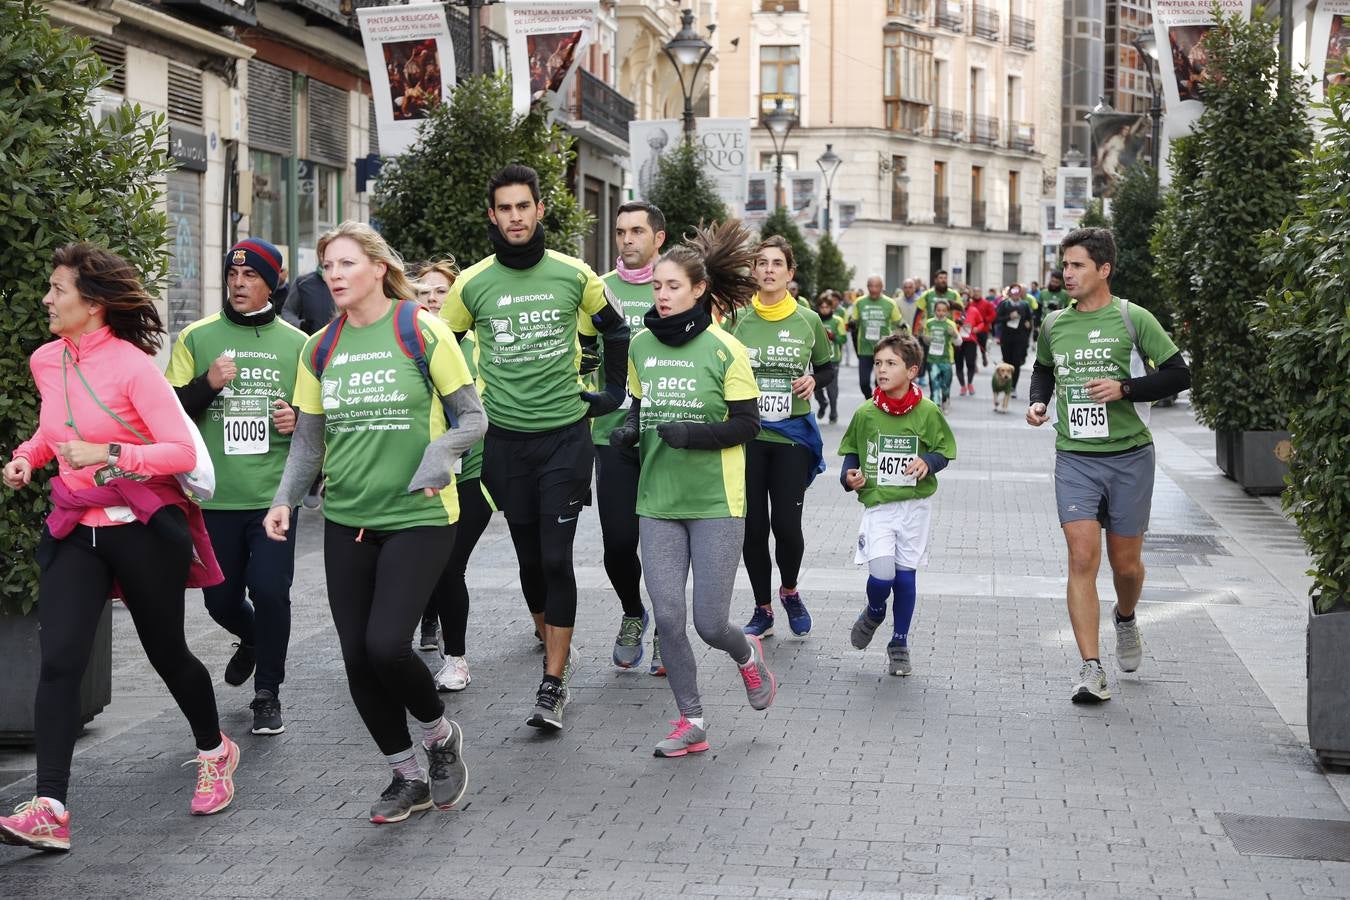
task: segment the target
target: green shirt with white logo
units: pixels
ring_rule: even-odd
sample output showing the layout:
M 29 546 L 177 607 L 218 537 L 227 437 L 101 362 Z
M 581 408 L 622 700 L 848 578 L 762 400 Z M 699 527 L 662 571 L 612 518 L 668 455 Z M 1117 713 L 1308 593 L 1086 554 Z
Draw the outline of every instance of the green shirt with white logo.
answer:
M 484 387 L 479 371 L 479 356 L 476 335 L 468 332 L 459 345 L 470 375 L 481 395 Z M 483 458 L 484 441 L 480 440 L 464 455 L 458 473 L 458 478 L 463 480 L 480 478 Z
M 632 337 L 645 328 L 643 317 L 654 306 L 654 296 L 651 283 L 632 284 L 623 280 L 616 271 L 611 271 L 601 278 L 619 304 L 620 310 L 628 325 Z M 623 424 L 629 405 L 627 397 L 620 409 L 612 413 L 597 417 L 592 420 L 592 435 L 595 445 L 607 445 L 610 433 Z M 599 341 L 600 367 L 592 380 L 593 390 L 600 390 L 603 373 L 604 341 Z
M 954 289 L 949 288 L 944 292 L 939 292 L 934 288 L 929 288 L 918 297 L 925 319 L 934 315 L 937 301 L 942 300 L 948 301 L 950 311 L 955 308 L 951 305 L 960 302 L 960 293 Z M 921 323 L 921 328 L 927 323 Z
M 851 316 L 857 331 L 857 352 L 859 356 L 873 356 L 875 344 L 884 337 L 894 332 L 898 326 L 903 324 L 899 309 L 891 298 L 883 295 L 874 300 L 865 295 L 855 300 Z
M 640 400 L 640 473 L 636 510 L 639 516 L 673 520 L 742 517 L 745 513 L 745 451 L 743 445 L 717 450 L 673 449 L 659 437 L 656 427 L 663 422 L 686 421 L 705 423 L 726 422 L 729 401 L 756 399 L 759 393 L 744 346 L 715 323 L 688 343 L 674 348 L 659 342 L 649 330 L 635 336 L 629 347 L 629 392 Z
M 792 392 L 792 382 L 806 374 L 809 366 L 829 363 L 832 355 L 830 341 L 818 314 L 796 305 L 788 316 L 776 321 L 765 318 L 752 306 L 741 310 L 727 328 L 728 332 L 744 345 L 759 389 L 760 422 L 774 422 L 808 414 L 811 408 L 810 401 L 799 397 Z M 775 443 L 793 443 L 789 439 L 770 429 L 762 429 L 757 440 Z
M 579 374 L 580 347 L 577 334 L 595 335 L 596 331 L 590 319 L 608 303 L 604 283 L 584 262 L 549 249 L 541 260 L 529 269 L 512 269 L 498 263 L 494 254 L 465 270 L 453 284 L 440 313 L 454 332 L 474 331 L 478 339 L 485 408 L 491 424 L 518 432 L 544 432 L 564 427 L 585 418 L 590 407 L 579 395 L 586 389 Z
M 1056 309 L 1067 308 L 1071 305 L 1071 299 L 1066 290 L 1052 291 L 1048 289 L 1044 289 L 1040 292 L 1039 299 L 1040 306 L 1046 314 Z
M 954 362 L 954 352 L 958 337 L 958 327 L 951 318 L 940 319 L 935 317 L 927 320 L 924 331 L 924 341 L 928 348 L 928 358 L 930 362 L 949 363 Z
M 296 404 L 304 414 L 325 415 L 324 518 L 354 528 L 398 530 L 421 526 L 443 526 L 458 521 L 459 507 L 454 480 L 435 497 L 407 490 L 429 444 L 447 430 L 442 405 L 410 357 L 401 350 L 394 322 L 395 304 L 373 324 L 358 327 L 346 321 L 320 379 L 313 369 L 313 352 L 325 331 L 310 336 L 301 355 L 296 386 Z M 423 310 L 417 318 L 433 383 L 442 396 L 474 382 L 454 335 L 444 323 Z
M 927 453 L 937 453 L 953 461 L 956 457 L 956 443 L 953 433 L 937 405 L 923 397 L 916 406 L 902 417 L 882 411 L 874 402 L 864 402 L 855 412 L 837 450 L 840 455 L 857 454 L 866 483 L 858 493 L 860 501 L 869 508 L 882 504 L 930 497 L 937 490 L 937 476 L 931 473 L 921 479 L 904 475 L 904 470 L 913 459 Z
M 827 319 L 821 321 L 829 342 L 831 354 L 830 361 L 837 364 L 842 361 L 843 347 L 847 340 L 846 319 L 836 311 Z
M 1103 404 L 1094 402 L 1087 394 L 1086 383 L 1094 379 L 1124 380 L 1145 375 L 1146 369 L 1139 347 L 1148 358 L 1161 362 L 1172 358 L 1179 350 L 1150 311 L 1133 303 L 1127 308 L 1138 337 L 1138 348 L 1132 340 L 1121 315 L 1121 299 L 1113 297 L 1111 303 L 1100 309 L 1082 313 L 1075 304 L 1058 313 L 1048 334 L 1043 327 L 1037 345 L 1037 363 L 1054 368 L 1056 449 L 1080 452 L 1118 452 L 1146 445 L 1153 441 L 1147 425 L 1151 405 L 1122 399 Z
M 258 327 L 238 325 L 220 312 L 188 325 L 181 331 L 172 351 L 166 377 L 172 386 L 182 387 L 205 373 L 222 353 L 234 357 L 238 375 L 226 385 L 196 422 L 209 452 L 217 481 L 213 498 L 200 504 L 207 510 L 256 510 L 269 508 L 282 475 L 292 436 L 279 434 L 272 422 L 272 403 L 278 399 L 292 402 L 296 384 L 296 367 L 307 335 L 277 317 Z

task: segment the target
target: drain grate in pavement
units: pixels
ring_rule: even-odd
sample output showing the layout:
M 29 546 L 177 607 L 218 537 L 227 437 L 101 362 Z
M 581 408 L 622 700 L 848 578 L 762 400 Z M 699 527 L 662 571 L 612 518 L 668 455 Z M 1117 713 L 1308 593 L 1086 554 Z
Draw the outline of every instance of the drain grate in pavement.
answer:
M 1144 546 L 1147 551 L 1160 553 L 1165 552 L 1175 552 L 1191 554 L 1229 556 L 1230 554 L 1219 542 L 1217 536 L 1191 533 L 1164 533 L 1148 532 L 1145 537 Z
M 1312 860 L 1350 862 L 1350 821 L 1247 815 L 1220 813 L 1218 817 L 1235 849 L 1241 854 Z

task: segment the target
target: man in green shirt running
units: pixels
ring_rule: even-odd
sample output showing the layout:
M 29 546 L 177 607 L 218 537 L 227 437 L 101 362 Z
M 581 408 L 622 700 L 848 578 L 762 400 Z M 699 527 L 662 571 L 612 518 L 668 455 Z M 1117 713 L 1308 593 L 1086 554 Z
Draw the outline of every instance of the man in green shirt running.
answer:
M 537 172 L 527 166 L 511 164 L 494 175 L 488 186 L 490 236 L 496 252 L 466 270 L 452 287 L 440 314 L 457 334 L 473 329 L 478 342 L 489 428 L 484 443 L 482 481 L 505 514 L 517 554 L 522 590 L 546 649 L 545 670 L 528 725 L 560 730 L 574 652 L 571 647 L 577 597 L 573 552 L 578 516 L 588 502 L 595 455 L 588 418 L 614 412 L 625 399 L 629 327 L 604 283 L 583 261 L 546 249 Z M 579 371 L 579 334 L 592 335 L 598 330 L 604 338 L 603 392 L 587 392 Z
M 1038 326 L 1050 313 L 1058 309 L 1068 308 L 1071 302 L 1069 293 L 1064 290 L 1063 271 L 1055 270 L 1050 273 L 1047 285 L 1039 294 L 1040 315 L 1037 321 Z
M 864 398 L 871 399 L 873 392 L 873 358 L 875 345 L 884 337 L 896 331 L 904 323 L 896 303 L 882 293 L 882 279 L 874 274 L 867 280 L 867 292 L 856 301 L 853 307 L 848 328 L 855 333 L 859 372 L 859 385 Z
M 268 540 L 262 526 L 284 469 L 297 416 L 292 406 L 299 358 L 307 335 L 281 319 L 269 299 L 280 277 L 282 256 L 276 246 L 252 237 L 236 243 L 225 256 L 228 297 L 221 311 L 186 326 L 175 341 L 166 375 L 186 412 L 198 425 L 215 469 L 217 489 L 212 498 L 202 503 L 205 522 L 225 581 L 202 592 L 210 616 L 237 639 L 237 649 L 224 671 L 225 682 L 238 687 L 254 674 L 253 734 L 277 734 L 285 731 L 279 699 L 291 626 L 290 588 L 294 571 L 295 528 L 280 542 Z
M 942 299 L 948 300 L 949 308 L 954 308 L 952 304 L 960 302 L 960 294 L 956 290 L 949 287 L 948 271 L 941 269 L 935 273 L 933 287 L 926 290 L 920 295 L 920 304 L 926 316 L 935 310 L 937 300 Z M 929 376 L 930 348 L 923 335 L 919 333 L 920 342 L 924 349 L 924 362 L 919 382 L 928 385 L 930 398 L 933 396 L 932 380 Z
M 1109 280 L 1117 258 L 1114 237 L 1108 228 L 1084 228 L 1073 231 L 1061 242 L 1066 287 L 1075 304 L 1048 316 L 1039 336 L 1026 421 L 1037 428 L 1050 420 L 1048 405 L 1053 398 L 1056 406 L 1055 499 L 1069 554 L 1067 598 L 1071 626 L 1083 661 L 1071 694 L 1073 702 L 1101 702 L 1111 697 L 1099 653 L 1099 600 L 1096 588 L 1103 526 L 1117 596 L 1113 616 L 1117 636 L 1116 657 L 1120 670 L 1133 673 L 1142 663 L 1142 643 L 1134 614 L 1146 575 L 1140 554 L 1150 515 L 1155 469 L 1154 448 L 1148 426 L 1150 403 L 1187 389 L 1191 375 L 1182 356 L 1150 311 L 1111 295 Z M 1158 370 L 1149 374 L 1148 359 L 1161 361 Z

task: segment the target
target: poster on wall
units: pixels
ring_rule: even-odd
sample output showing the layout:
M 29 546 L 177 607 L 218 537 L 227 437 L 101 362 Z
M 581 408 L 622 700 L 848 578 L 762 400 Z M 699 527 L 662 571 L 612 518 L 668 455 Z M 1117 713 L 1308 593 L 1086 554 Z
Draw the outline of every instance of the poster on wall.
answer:
M 822 226 L 821 211 L 823 207 L 822 175 L 818 173 L 800 172 L 784 172 L 785 201 L 793 221 L 801 229 L 819 230 Z
M 746 202 L 748 154 L 750 123 L 748 119 L 720 118 L 697 118 L 695 122 L 695 143 L 704 168 L 716 183 L 719 195 L 728 206 L 739 210 Z M 678 146 L 683 137 L 683 125 L 679 119 L 661 120 L 635 120 L 629 123 L 630 174 L 636 197 L 643 198 L 649 194 L 661 157 Z
M 559 108 L 558 95 L 585 49 L 595 36 L 598 10 L 596 2 L 575 2 L 571 0 L 553 0 L 549 2 L 513 2 L 506 2 L 508 39 L 511 68 L 513 111 L 519 115 L 526 115 L 533 103 L 546 99 L 552 109 Z
M 1309 74 L 1313 77 L 1312 90 L 1313 100 L 1318 101 L 1324 98 L 1326 89 L 1329 85 L 1350 83 L 1350 60 L 1346 56 L 1350 51 L 1350 0 L 1320 0 L 1312 21 L 1310 41 L 1311 45 Z
M 1060 167 L 1057 172 L 1055 210 L 1055 222 L 1058 227 L 1066 232 L 1073 229 L 1086 213 L 1089 202 L 1092 198 L 1092 170 L 1088 167 Z
M 753 172 L 746 177 L 746 198 L 744 209 L 744 220 L 752 229 L 763 222 L 772 211 L 774 204 L 773 196 L 775 183 L 773 174 L 768 172 Z
M 1093 173 L 1093 196 L 1108 197 L 1113 195 L 1115 183 L 1127 168 L 1139 159 L 1148 159 L 1150 121 L 1147 116 L 1117 112 L 1107 113 L 1093 113 L 1091 120 L 1091 143 L 1092 149 L 1091 166 Z
M 1202 42 L 1205 35 L 1215 27 L 1211 0 L 1153 0 L 1154 29 L 1166 110 L 1165 136 L 1170 140 L 1188 133 L 1203 109 L 1199 94 L 1208 74 L 1208 57 Z M 1218 0 L 1224 14 L 1249 16 L 1248 0 Z
M 421 124 L 439 104 L 447 98 L 455 83 L 455 57 L 444 7 L 439 4 L 419 4 L 406 6 L 360 8 L 357 12 L 370 74 L 381 154 L 385 156 L 398 156 L 415 142 Z

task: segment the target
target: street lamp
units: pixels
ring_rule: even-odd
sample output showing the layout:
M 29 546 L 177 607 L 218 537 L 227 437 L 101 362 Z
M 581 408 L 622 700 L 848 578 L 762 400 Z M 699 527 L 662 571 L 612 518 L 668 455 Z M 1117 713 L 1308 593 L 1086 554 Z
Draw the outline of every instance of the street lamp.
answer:
M 1069 150 L 1063 154 L 1062 161 L 1062 166 L 1069 168 L 1080 168 L 1086 165 L 1087 159 L 1076 145 L 1070 145 Z
M 1159 185 L 1160 151 L 1161 147 L 1161 120 L 1163 111 L 1161 86 L 1154 78 L 1154 64 L 1158 62 L 1158 50 L 1155 36 L 1150 32 L 1141 32 L 1132 43 L 1142 59 L 1147 60 L 1147 70 L 1149 90 L 1151 95 L 1150 113 L 1151 121 L 1151 136 L 1150 147 L 1155 193 L 1157 193 Z
M 693 25 L 694 15 L 692 10 L 686 8 L 682 13 L 682 26 L 674 37 L 664 46 L 663 51 L 674 67 L 680 83 L 684 103 L 683 118 L 685 142 L 692 142 L 695 130 L 693 103 L 696 80 L 706 58 L 712 49 L 712 45 L 698 34 Z M 693 66 L 687 85 L 684 75 L 685 68 Z M 709 37 L 715 31 L 716 25 L 708 25 Z
M 783 99 L 780 97 L 775 99 L 774 109 L 762 117 L 762 121 L 769 131 L 775 154 L 775 182 L 776 186 L 775 211 L 783 207 L 782 174 L 782 157 L 786 141 L 795 122 L 795 117 L 784 108 Z
M 832 184 L 835 174 L 842 163 L 842 159 L 832 151 L 832 144 L 827 143 L 825 152 L 816 161 L 824 177 L 826 190 L 825 197 L 824 231 L 827 236 L 831 236 L 830 223 L 832 188 Z

